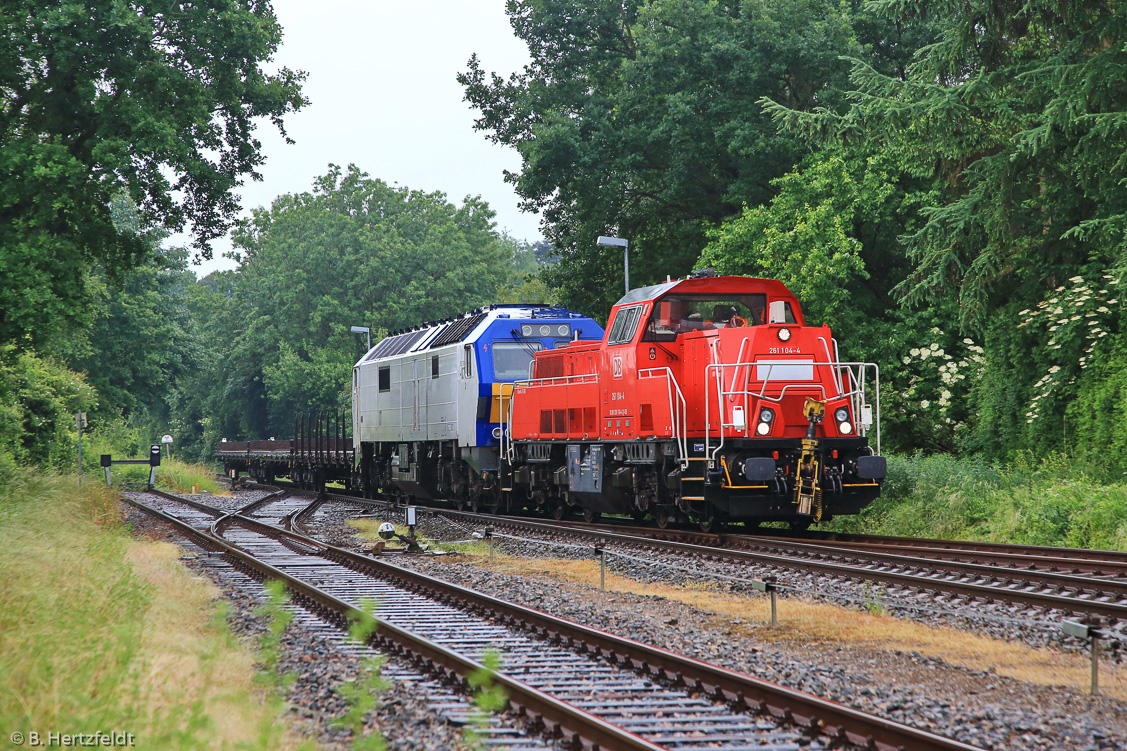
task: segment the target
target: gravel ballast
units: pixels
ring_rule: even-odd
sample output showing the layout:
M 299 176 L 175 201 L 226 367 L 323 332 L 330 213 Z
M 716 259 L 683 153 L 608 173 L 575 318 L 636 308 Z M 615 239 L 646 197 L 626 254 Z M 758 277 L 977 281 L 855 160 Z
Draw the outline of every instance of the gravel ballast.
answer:
M 291 675 L 294 683 L 285 696 L 288 718 L 297 732 L 318 742 L 321 748 L 344 751 L 352 746 L 353 733 L 337 724 L 350 707 L 340 690 L 343 685 L 356 679 L 361 660 L 377 656 L 377 651 L 349 642 L 342 631 L 326 624 L 300 608 L 291 608 L 295 616 L 281 640 L 278 672 Z M 380 672 L 391 684 L 380 695 L 380 706 L 366 718 L 365 733 L 382 733 L 390 749 L 401 751 L 433 751 L 468 748 L 463 739 L 463 729 L 471 719 L 473 708 L 469 698 L 405 665 L 389 660 Z M 135 535 L 172 542 L 184 549 L 183 564 L 215 583 L 230 608 L 228 624 L 238 638 L 256 640 L 267 628 L 267 619 L 255 611 L 266 602 L 264 586 L 180 537 L 161 522 L 127 505 L 122 509 Z M 529 735 L 523 725 L 503 713 L 490 718 L 488 743 L 504 742 L 505 748 L 522 749 L 552 748 L 536 735 Z M 255 491 L 244 491 L 231 498 L 210 495 L 189 497 L 229 511 L 257 499 Z
M 736 670 L 990 749 L 1073 749 L 1095 751 L 1127 748 L 1127 713 L 1122 701 L 1090 696 L 1069 688 L 1040 686 L 982 671 L 972 670 L 919 654 L 841 646 L 826 647 L 757 639 L 753 633 L 763 625 L 722 618 L 661 597 L 609 592 L 547 576 L 501 574 L 464 557 L 389 556 L 386 560 L 593 627 L 654 644 Z M 371 547 L 355 539 L 344 522 L 359 510 L 342 504 L 326 504 L 309 525 L 310 531 L 334 544 L 355 549 Z M 525 557 L 566 557 L 566 551 L 532 540 L 521 542 L 497 538 L 498 551 Z M 662 569 L 635 563 L 620 567 L 608 562 L 608 568 L 638 581 L 683 583 L 694 579 L 662 574 Z M 422 530 L 430 536 L 466 539 L 467 529 L 430 519 Z M 713 570 L 723 570 L 715 560 L 707 565 Z

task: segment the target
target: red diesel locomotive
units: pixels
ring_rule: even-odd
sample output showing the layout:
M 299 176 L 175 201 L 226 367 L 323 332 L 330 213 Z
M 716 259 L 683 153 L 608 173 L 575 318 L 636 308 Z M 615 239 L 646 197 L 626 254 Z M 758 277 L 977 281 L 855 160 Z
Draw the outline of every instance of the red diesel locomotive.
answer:
M 500 487 L 509 508 L 525 505 L 551 510 L 558 518 L 574 506 L 590 521 L 601 513 L 632 514 L 638 519 L 652 516 L 662 528 L 675 518 L 687 518 L 707 530 L 725 521 L 785 521 L 798 528 L 838 515 L 856 513 L 877 497 L 887 469 L 879 451 L 879 375 L 873 363 L 842 362 L 828 326 L 807 326 L 797 298 L 779 281 L 698 273 L 689 278 L 631 291 L 613 307 L 605 338 L 535 353 L 528 380 L 516 382 L 503 417 Z

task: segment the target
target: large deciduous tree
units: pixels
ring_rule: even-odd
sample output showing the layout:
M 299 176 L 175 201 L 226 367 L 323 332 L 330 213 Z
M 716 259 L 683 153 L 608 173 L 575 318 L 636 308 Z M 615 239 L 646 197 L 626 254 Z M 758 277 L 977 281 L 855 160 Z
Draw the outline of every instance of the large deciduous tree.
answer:
M 351 324 L 371 326 L 374 341 L 383 333 L 460 313 L 496 299 L 498 289 L 520 275 L 513 261 L 527 262 L 523 248 L 494 231 L 494 212 L 479 198 L 469 197 L 459 206 L 449 203 L 445 195 L 392 186 L 355 168 L 331 167 L 310 192 L 280 196 L 269 209 L 259 209 L 234 235 L 241 263 L 217 291 L 199 291 L 194 306 L 208 324 L 212 350 L 219 356 L 201 386 L 215 396 L 199 411 L 211 418 L 212 436 L 289 436 L 296 410 L 339 407 L 348 403 L 349 368 L 363 350 L 363 339 L 350 331 Z
M 1122 264 L 1127 252 L 1127 184 L 1121 179 L 1127 160 L 1127 11 L 1120 4 L 1089 1 L 1067 4 L 1046 0 L 976 0 L 958 4 L 929 0 L 889 0 L 872 4 L 889 17 L 908 24 L 927 18 L 940 35 L 936 42 L 922 49 L 902 80 L 857 61 L 851 74 L 854 106 L 845 117 L 825 111 L 810 113 L 762 100 L 792 132 L 836 133 L 865 148 L 891 153 L 913 173 L 934 180 L 940 191 L 938 205 L 925 212 L 926 222 L 904 239 L 915 268 L 901 288 L 909 301 L 931 301 L 957 294 L 964 323 L 981 326 L 996 308 L 1014 299 L 1034 304 L 1080 272 Z
M 1121 416 L 1099 421 L 1076 419 L 1089 408 L 1067 408 L 1079 393 L 1106 406 L 1122 386 L 1123 374 L 1116 361 L 1124 335 L 1121 296 L 1127 288 L 1127 184 L 1122 177 L 1127 161 L 1127 11 L 1119 3 L 988 0 L 953 3 L 930 0 L 884 0 L 869 6 L 899 24 L 930 23 L 939 36 L 920 50 L 903 77 L 891 76 L 857 60 L 851 73 L 852 107 L 847 113 L 802 111 L 762 99 L 784 130 L 823 141 L 842 139 L 856 149 L 884 152 L 905 170 L 933 185 L 934 204 L 921 212 L 921 223 L 901 238 L 913 267 L 898 289 L 909 304 L 944 307 L 954 300 L 964 332 L 984 342 L 986 350 L 970 401 L 978 421 L 964 446 L 1002 456 L 1024 447 L 1040 452 L 1124 443 L 1127 430 Z M 1104 452 L 1101 464 L 1121 462 L 1114 452 Z
M 283 68 L 271 75 L 261 70 L 280 44 L 281 31 L 269 3 L 263 0 L 208 0 L 188 3 L 127 0 L 87 0 L 76 2 L 9 0 L 3 3 L 4 28 L 0 33 L 0 270 L 0 343 L 36 344 L 51 340 L 66 323 L 82 322 L 89 265 L 97 262 L 111 277 L 131 266 L 151 248 L 145 237 L 114 225 L 110 207 L 113 196 L 125 192 L 139 208 L 145 224 L 175 231 L 190 227 L 202 252 L 208 256 L 207 241 L 225 233 L 239 207 L 233 190 L 262 163 L 259 143 L 254 136 L 255 121 L 266 117 L 282 130 L 282 117 L 306 104 L 299 87 L 304 74 Z
M 771 197 L 771 179 L 784 173 L 803 152 L 799 142 L 780 134 L 755 102 L 764 95 L 792 107 L 835 106 L 847 69 L 839 56 L 864 53 L 851 28 L 846 5 L 820 0 L 751 0 L 703 3 L 696 0 L 608 3 L 598 0 L 511 0 L 507 6 L 516 34 L 528 44 L 533 62 L 509 79 L 486 75 L 476 55 L 460 78 L 467 100 L 482 113 L 475 126 L 496 142 L 516 147 L 524 160 L 520 173 L 509 177 L 527 208 L 543 211 L 545 231 L 562 260 L 548 274 L 561 287 L 564 301 L 594 314 L 605 312 L 622 287 L 622 257 L 595 246 L 597 235 L 612 233 L 631 239 L 631 280 L 639 285 L 690 270 L 705 240 L 704 225 L 737 213 L 743 203 L 758 204 Z

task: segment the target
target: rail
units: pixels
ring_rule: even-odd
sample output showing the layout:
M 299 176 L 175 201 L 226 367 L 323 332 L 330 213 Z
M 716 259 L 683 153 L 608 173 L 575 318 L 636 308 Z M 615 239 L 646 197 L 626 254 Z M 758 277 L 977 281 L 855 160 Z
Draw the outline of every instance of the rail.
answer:
M 882 751 L 913 749 L 920 751 L 977 751 L 976 747 L 666 650 L 594 629 L 495 598 L 433 577 L 339 548 L 303 535 L 234 514 L 231 520 L 250 529 L 311 548 L 324 559 L 480 613 L 491 614 L 501 620 L 631 670 L 702 693 L 713 700 L 732 703 L 839 740 Z M 574 736 L 572 745 L 579 745 L 578 737 L 600 748 L 645 749 L 656 751 L 665 748 L 501 672 L 494 679 L 508 690 L 512 706 Z M 136 507 L 162 517 L 194 537 L 223 551 L 224 557 L 266 578 L 283 581 L 300 603 L 342 625 L 364 615 L 344 601 L 265 562 L 226 541 L 199 531 L 169 515 L 131 500 Z M 377 627 L 372 638 L 376 645 L 418 655 L 439 672 L 465 677 L 482 668 L 477 662 L 457 652 L 376 617 Z

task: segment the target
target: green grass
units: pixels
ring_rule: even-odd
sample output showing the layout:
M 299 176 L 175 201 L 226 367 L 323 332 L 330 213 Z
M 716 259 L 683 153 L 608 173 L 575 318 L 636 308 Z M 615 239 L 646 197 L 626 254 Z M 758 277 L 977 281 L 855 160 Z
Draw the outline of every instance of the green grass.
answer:
M 97 483 L 85 483 L 80 492 L 75 479 L 29 470 L 17 470 L 0 483 L 0 677 L 0 725 L 6 732 L 45 733 L 133 732 L 138 749 L 258 749 L 295 748 L 280 721 L 281 701 L 254 687 L 255 655 L 231 637 L 213 588 L 180 565 L 180 550 L 169 543 L 133 540 L 119 518 L 115 492 Z
M 205 465 L 185 463 L 174 459 L 164 459 L 158 468 L 156 481 L 157 487 L 173 492 L 190 493 L 194 485 L 198 484 L 201 491 L 215 494 L 225 492 L 225 488 L 215 477 L 215 471 Z M 148 481 L 150 467 L 147 465 L 122 465 L 111 467 L 111 478 L 115 485 L 123 483 L 144 483 Z M 104 484 L 104 474 L 94 476 Z
M 990 541 L 1026 544 L 1127 550 L 1127 484 L 1100 482 L 1085 467 L 1059 455 L 1035 462 L 1024 458 L 1007 467 L 968 457 L 917 456 L 889 456 L 889 473 L 880 498 L 857 516 L 839 518 L 820 528 L 847 532 Z

